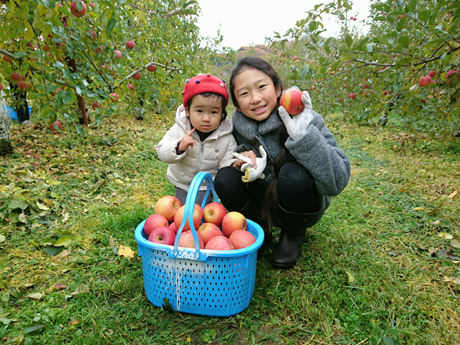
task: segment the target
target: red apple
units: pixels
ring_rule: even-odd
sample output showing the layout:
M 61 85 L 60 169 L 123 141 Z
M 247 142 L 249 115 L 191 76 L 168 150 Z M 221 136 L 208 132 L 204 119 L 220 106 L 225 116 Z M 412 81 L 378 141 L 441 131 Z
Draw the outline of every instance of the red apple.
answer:
M 168 221 L 168 222 L 172 222 L 177 211 L 182 205 L 178 198 L 174 196 L 165 196 L 157 200 L 157 201 L 154 206 L 154 210 L 155 214 L 159 214 L 165 217 Z
M 426 104 L 427 100 L 426 102 L 426 99 L 421 99 L 421 102 L 424 104 Z
M 128 42 L 127 40 L 126 47 L 129 49 L 133 49 L 135 47 L 135 43 L 133 41 L 129 40 Z
M 12 58 L 6 55 L 4 55 L 2 56 L 4 61 L 7 62 L 11 63 L 13 60 Z
M 236 230 L 230 235 L 229 240 L 232 244 L 235 249 L 240 249 L 245 248 L 251 245 L 256 242 L 256 239 L 254 235 L 253 235 L 249 232 L 245 230 Z
M 198 229 L 199 226 L 203 217 L 203 209 L 197 204 L 194 205 L 193 218 L 193 224 L 195 229 Z M 185 205 L 183 205 L 177 210 L 175 215 L 174 218 L 174 222 L 177 228 L 179 229 L 183 219 L 185 209 Z M 189 223 L 188 216 L 186 222 L 184 226 L 184 230 L 190 230 L 191 228 Z
M 11 80 L 14 81 L 19 81 L 21 79 L 19 74 L 17 73 L 11 73 L 10 76 Z
M 110 94 L 109 95 L 109 96 L 112 101 L 113 102 L 117 102 L 118 100 L 118 95 L 116 93 L 112 93 Z
M 302 95 L 303 95 L 302 91 L 301 91 L 297 89 L 289 89 L 285 91 L 281 97 L 280 101 L 280 105 L 284 107 L 290 115 L 297 115 L 303 111 L 304 107 L 304 105 L 301 99 Z
M 141 73 L 139 72 L 133 76 L 133 79 L 138 80 L 141 78 Z
M 364 84 L 363 87 L 364 89 L 368 89 L 369 87 L 369 85 L 368 84 Z
M 167 227 L 160 227 L 155 229 L 154 229 L 148 237 L 148 241 L 155 243 L 166 245 L 174 245 L 174 244 L 176 233 L 172 230 Z
M 150 216 L 149 216 L 145 222 L 144 227 L 144 233 L 148 238 L 153 231 L 153 230 L 160 227 L 168 227 L 169 223 L 167 219 L 163 216 L 158 214 L 154 214 Z
M 219 228 L 219 227 L 212 223 L 202 223 L 198 229 L 197 230 L 197 231 L 201 236 L 203 239 L 205 247 L 206 245 L 210 239 L 216 236 L 224 236 Z
M 349 96 L 350 99 L 355 99 L 356 96 L 354 95 L 356 94 L 350 93 Z
M 316 86 L 314 84 L 312 87 L 312 90 L 315 90 L 316 88 Z
M 56 126 L 59 130 L 61 129 L 61 125 L 60 121 L 56 120 L 56 121 L 49 125 L 49 127 L 53 132 L 57 132 Z
M 178 247 L 193 248 L 195 248 L 195 243 L 192 231 L 188 231 L 186 232 L 182 232 L 179 238 L 179 240 Z M 204 249 L 204 244 L 203 239 L 199 233 L 197 233 L 197 235 L 199 243 L 199 247 L 200 249 Z
M 78 18 L 79 18 L 83 17 L 86 13 L 87 8 L 86 7 L 85 3 L 82 1 L 78 0 L 77 2 L 81 3 L 82 7 L 81 11 L 77 9 L 77 3 L 74 1 L 72 1 L 71 6 L 71 13 Z
M 89 30 L 89 34 L 90 32 L 93 37 L 93 39 L 96 39 L 97 35 L 96 34 L 93 30 Z
M 383 92 L 383 95 L 387 95 L 387 91 L 385 89 Z
M 95 6 L 95 3 L 94 2 L 90 2 L 89 6 L 90 6 L 92 10 Z
M 227 237 L 223 236 L 215 236 L 209 240 L 204 249 L 209 250 L 234 250 L 234 248 L 232 244 Z
M 99 46 L 99 47 L 95 49 L 96 54 L 101 53 L 101 55 L 104 51 L 103 47 L 101 46 Z
M 147 69 L 149 72 L 154 72 L 156 69 L 156 65 L 153 64 L 153 65 L 148 66 Z
M 297 60 L 298 56 L 297 58 L 297 55 L 294 55 L 293 58 L 293 60 Z
M 102 104 L 100 102 L 96 101 L 92 104 L 93 111 L 95 108 L 101 108 L 102 106 Z
M 43 51 L 48 52 L 50 50 L 50 46 L 48 45 L 44 45 L 42 49 Z
M 246 230 L 247 228 L 247 221 L 244 215 L 238 212 L 233 211 L 235 212 L 230 212 L 225 215 L 222 221 L 222 226 L 221 224 L 222 232 L 227 238 L 233 233 L 231 232 L 233 232 L 237 230 Z
M 207 223 L 212 223 L 216 225 L 216 226 L 220 226 L 222 222 L 222 220 L 226 214 L 227 212 L 225 208 L 221 203 L 217 202 L 212 202 L 208 204 L 207 204 L 203 210 L 204 215 L 203 213 L 204 221 Z
M 455 70 L 451 70 L 447 72 L 446 76 L 446 80 L 448 84 L 451 84 L 454 78 L 455 77 L 450 78 L 448 78 L 455 74 L 459 72 Z
M 25 151 L 24 154 L 27 155 L 32 155 L 34 154 L 30 151 Z
M 39 159 L 40 158 L 39 155 L 35 154 L 36 155 L 33 155 L 34 160 L 35 159 Z
M 436 72 L 435 71 L 431 71 L 428 73 L 428 77 L 429 75 L 432 79 L 433 78 L 436 76 Z
M 0 84 L 0 91 L 3 90 L 3 86 L 4 85 Z
M 349 85 L 344 85 L 344 88 L 347 88 L 348 86 Z
M 342 102 L 343 100 L 343 98 L 339 98 L 338 101 L 338 102 Z
M 28 89 L 32 89 L 33 86 L 31 82 L 26 82 L 25 88 Z
M 170 229 L 173 231 L 175 232 L 173 233 L 177 233 L 178 229 L 174 222 L 172 222 L 169 226 L 169 230 Z
M 432 80 L 430 76 L 424 76 L 420 77 L 420 78 L 418 82 L 419 86 L 424 87 L 428 86 L 430 85 Z
M 17 87 L 20 89 L 25 89 L 26 86 L 26 82 L 22 81 L 20 81 L 17 83 Z
M 115 57 L 118 59 L 121 59 L 122 58 L 122 54 L 119 50 L 115 50 L 114 53 L 115 53 Z
M 134 86 L 131 84 L 127 84 L 127 86 L 130 90 L 134 90 Z

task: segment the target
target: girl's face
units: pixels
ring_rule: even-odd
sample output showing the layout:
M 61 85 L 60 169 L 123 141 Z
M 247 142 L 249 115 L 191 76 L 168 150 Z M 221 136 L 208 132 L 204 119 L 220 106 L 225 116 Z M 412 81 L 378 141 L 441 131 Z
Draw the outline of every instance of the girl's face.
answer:
M 204 97 L 199 94 L 194 96 L 191 102 L 190 107 L 186 109 L 186 113 L 190 120 L 193 127 L 197 130 L 203 133 L 207 133 L 215 130 L 220 124 L 222 113 L 222 100 L 218 97 Z
M 234 79 L 234 94 L 239 106 L 237 109 L 247 117 L 258 121 L 262 121 L 268 118 L 277 105 L 277 100 L 280 96 L 281 92 L 281 88 L 275 86 L 272 80 L 268 75 L 261 71 L 253 68 L 249 68 L 238 74 Z

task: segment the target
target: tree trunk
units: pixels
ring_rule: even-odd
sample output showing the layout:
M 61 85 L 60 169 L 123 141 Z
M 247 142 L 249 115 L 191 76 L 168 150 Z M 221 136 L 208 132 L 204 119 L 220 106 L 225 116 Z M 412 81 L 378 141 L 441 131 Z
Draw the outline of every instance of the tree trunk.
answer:
M 10 137 L 10 130 L 11 120 L 9 115 L 8 114 L 6 109 L 3 104 L 0 104 L 0 155 L 2 156 L 7 155 L 13 153 L 13 148 L 11 144 Z

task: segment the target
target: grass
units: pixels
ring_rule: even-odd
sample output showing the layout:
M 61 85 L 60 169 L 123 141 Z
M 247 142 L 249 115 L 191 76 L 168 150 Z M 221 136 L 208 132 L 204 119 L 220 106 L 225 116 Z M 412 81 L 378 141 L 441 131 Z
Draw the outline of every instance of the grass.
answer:
M 453 192 L 459 189 L 459 142 L 440 143 L 422 134 L 409 134 L 397 127 L 359 127 L 344 121 L 340 115 L 328 115 L 325 120 L 352 161 L 352 178 L 345 191 L 335 198 L 320 224 L 309 230 L 298 265 L 290 270 L 274 270 L 270 263 L 270 248 L 258 262 L 254 295 L 249 307 L 240 314 L 225 318 L 210 317 L 168 312 L 149 303 L 144 294 L 141 260 L 136 254 L 132 259 L 117 255 L 119 245 L 138 251 L 133 234 L 135 227 L 153 211 L 153 205 L 159 197 L 174 193 L 165 176 L 167 166 L 158 160 L 153 147 L 170 125 L 173 118 L 149 114 L 143 123 L 123 116 L 107 119 L 101 127 L 91 126 L 83 137 L 72 133 L 53 134 L 44 126 L 11 127 L 16 154 L 0 159 L 0 336 L 5 344 L 249 344 L 456 344 L 460 342 L 460 317 L 459 302 L 460 264 L 454 256 L 460 256 L 460 197 Z M 27 155 L 26 151 L 38 154 L 39 158 Z

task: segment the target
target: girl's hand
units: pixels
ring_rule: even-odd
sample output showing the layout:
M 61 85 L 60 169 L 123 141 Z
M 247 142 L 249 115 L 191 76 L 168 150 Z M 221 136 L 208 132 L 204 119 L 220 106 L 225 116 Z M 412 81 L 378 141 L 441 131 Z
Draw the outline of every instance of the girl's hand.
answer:
M 291 117 L 288 113 L 285 108 L 281 106 L 278 108 L 279 114 L 281 118 L 285 125 L 287 131 L 290 137 L 294 140 L 298 140 L 304 136 L 310 123 L 313 118 L 312 109 L 312 105 L 310 96 L 307 91 L 303 91 L 301 99 L 305 106 L 303 111 L 299 114 L 295 116 Z
M 252 150 L 250 151 L 245 151 L 240 153 L 242 156 L 250 158 L 253 166 L 255 170 L 257 167 L 256 159 L 256 155 Z M 233 167 L 240 169 L 242 165 L 246 163 L 244 160 L 238 159 L 233 163 Z
M 193 139 L 192 135 L 195 131 L 195 128 L 194 128 L 190 131 L 184 136 L 179 144 L 179 151 L 181 152 L 185 152 L 189 146 L 193 147 L 193 144 L 197 143 L 197 141 Z

